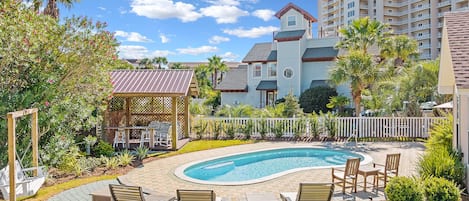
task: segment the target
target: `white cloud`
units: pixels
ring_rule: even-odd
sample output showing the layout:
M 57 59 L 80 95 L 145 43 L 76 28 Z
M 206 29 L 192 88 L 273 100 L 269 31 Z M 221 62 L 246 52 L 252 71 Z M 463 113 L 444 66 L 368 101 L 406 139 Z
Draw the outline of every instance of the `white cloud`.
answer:
M 212 36 L 209 40 L 209 43 L 212 44 L 219 44 L 223 42 L 227 42 L 230 41 L 230 38 L 220 36 L 214 35 L 216 36 Z
M 119 57 L 125 59 L 138 59 L 147 58 L 162 57 L 166 57 L 169 55 L 174 55 L 175 53 L 168 50 L 156 50 L 152 52 L 150 52 L 147 48 L 143 46 L 127 45 L 122 45 L 118 47 L 119 55 Z
M 140 34 L 136 32 L 127 32 L 118 30 L 115 32 L 115 36 L 118 37 L 126 38 L 125 39 L 126 41 L 135 42 L 152 42 L 152 40 L 147 38 L 147 37 Z
M 150 58 L 157 57 L 168 57 L 166 56 L 171 55 L 175 54 L 175 53 L 168 50 L 155 50 L 157 51 L 153 51 L 151 54 Z
M 169 42 L 170 41 L 169 37 L 162 33 L 161 32 L 159 36 L 161 40 L 161 44 L 162 42 L 164 44 Z
M 237 6 L 241 3 L 239 1 L 235 0 L 207 0 L 206 2 L 216 5 L 228 5 Z
M 146 57 L 148 53 L 148 49 L 147 48 L 143 46 L 139 46 L 129 45 L 130 46 L 124 45 L 122 45 L 117 48 L 119 52 L 119 56 L 120 58 L 129 59 L 139 59 L 144 58 Z
M 249 13 L 238 8 L 234 6 L 228 5 L 214 5 L 209 7 L 201 8 L 200 10 L 203 15 L 215 18 L 217 23 L 219 24 L 228 23 L 236 23 L 238 18 L 240 17 L 249 15 Z
M 99 6 L 98 9 L 103 10 L 101 11 L 106 11 L 106 8 L 104 7 Z
M 236 29 L 224 29 L 223 32 L 227 34 L 236 36 L 242 38 L 257 38 L 263 36 L 263 35 L 272 34 L 272 32 L 277 31 L 280 29 L 278 27 L 270 26 L 266 27 L 262 26 L 260 27 L 256 27 L 249 29 L 238 28 Z
M 272 19 L 275 14 L 275 11 L 267 9 L 259 9 L 261 10 L 257 10 L 253 12 L 253 15 L 265 21 L 270 21 L 268 20 Z
M 123 15 L 121 14 L 125 14 L 129 12 L 123 7 L 119 7 L 119 9 L 118 9 L 120 14 Z
M 180 2 L 174 2 L 171 0 L 132 0 L 131 5 L 133 12 L 140 16 L 143 16 L 154 19 L 160 19 L 177 18 L 184 22 L 188 22 L 195 21 L 203 15 L 195 11 L 196 7 L 191 4 Z
M 231 52 L 228 52 L 224 53 L 224 54 L 220 56 L 224 61 L 233 61 L 238 58 L 239 58 L 239 55 L 237 55 Z
M 190 47 L 186 48 L 180 48 L 176 50 L 181 54 L 197 55 L 201 54 L 214 52 L 218 51 L 218 48 L 213 46 L 203 46 L 195 48 Z

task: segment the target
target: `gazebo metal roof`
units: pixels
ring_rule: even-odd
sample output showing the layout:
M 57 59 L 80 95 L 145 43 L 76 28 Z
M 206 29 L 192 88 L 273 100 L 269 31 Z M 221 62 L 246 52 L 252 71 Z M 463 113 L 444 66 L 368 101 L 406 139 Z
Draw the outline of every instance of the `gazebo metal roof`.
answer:
M 113 84 L 113 96 L 120 96 L 130 97 L 143 96 L 159 96 L 164 97 L 198 95 L 198 89 L 197 84 L 193 70 L 116 70 L 111 72 L 111 80 Z

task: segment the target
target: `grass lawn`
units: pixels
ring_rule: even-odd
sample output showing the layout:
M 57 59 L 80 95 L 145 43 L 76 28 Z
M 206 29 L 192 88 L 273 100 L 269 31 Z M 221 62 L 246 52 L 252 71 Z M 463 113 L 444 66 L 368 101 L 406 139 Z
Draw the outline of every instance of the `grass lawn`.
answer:
M 177 151 L 171 152 L 157 156 L 160 157 L 168 157 L 186 153 L 204 150 L 218 148 L 237 145 L 247 144 L 251 144 L 256 142 L 258 141 L 252 140 L 199 140 L 195 141 L 192 141 L 187 144 L 181 149 Z
M 35 196 L 25 197 L 16 200 L 38 201 L 41 201 L 46 200 L 59 193 L 72 188 L 94 182 L 104 180 L 108 180 L 117 178 L 118 175 L 103 175 L 101 176 L 82 178 L 75 179 L 67 182 L 51 186 L 46 187 L 42 187 Z

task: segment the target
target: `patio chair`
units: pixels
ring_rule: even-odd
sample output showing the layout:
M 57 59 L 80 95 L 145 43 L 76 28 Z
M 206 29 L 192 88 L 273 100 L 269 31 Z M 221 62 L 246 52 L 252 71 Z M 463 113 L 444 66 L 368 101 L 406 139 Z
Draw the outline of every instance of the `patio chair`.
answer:
M 143 195 L 142 187 L 136 186 L 119 185 L 113 184 L 109 184 L 109 187 L 112 199 L 115 201 L 145 201 L 145 199 Z
M 334 184 L 332 183 L 300 183 L 298 192 L 284 192 L 280 193 L 280 196 L 283 201 L 330 201 L 332 197 L 334 190 Z
M 140 142 L 140 146 L 144 146 L 145 143 L 150 143 L 150 131 L 148 130 L 142 130 L 141 133 Z
M 377 178 L 379 183 L 379 179 L 384 181 L 384 187 L 386 187 L 387 182 L 390 178 L 398 176 L 399 165 L 400 159 L 400 153 L 396 153 L 398 154 L 387 154 L 386 157 L 386 161 L 384 165 L 376 163 L 373 163 L 373 167 L 375 168 L 378 166 L 382 167 L 381 168 L 379 172 Z
M 170 146 L 171 144 L 170 128 L 171 130 L 172 128 L 170 124 L 165 123 L 161 125 L 160 124 L 160 128 L 156 130 L 155 139 L 156 139 L 155 144 L 161 146 Z
M 177 189 L 177 201 L 226 201 L 227 199 L 225 198 L 217 197 L 214 191 L 212 190 L 187 190 Z
M 345 169 L 343 170 L 335 168 L 332 168 L 332 183 L 333 183 L 338 186 L 342 186 L 342 192 L 345 193 L 345 189 L 348 183 L 349 184 L 351 185 L 352 191 L 356 193 L 357 185 L 357 176 L 360 163 L 360 159 L 358 158 L 348 158 L 346 164 Z M 335 180 L 337 180 L 340 182 L 335 182 Z
M 113 148 L 119 147 L 119 144 L 122 144 L 122 147 L 125 148 L 126 148 L 126 138 L 125 140 L 126 136 L 125 131 L 124 129 L 117 129 L 119 130 L 115 131 L 115 134 L 113 142 Z

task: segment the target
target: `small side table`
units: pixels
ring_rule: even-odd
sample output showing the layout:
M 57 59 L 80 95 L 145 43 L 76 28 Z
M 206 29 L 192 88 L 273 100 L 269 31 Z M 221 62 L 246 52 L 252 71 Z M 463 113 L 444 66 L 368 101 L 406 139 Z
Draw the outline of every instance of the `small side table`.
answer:
M 364 178 L 364 189 L 363 189 L 366 193 L 367 177 L 370 176 L 374 176 L 373 185 L 373 187 L 377 187 L 377 178 L 380 169 L 378 168 L 364 167 L 360 167 L 358 171 L 358 174 L 363 176 Z

